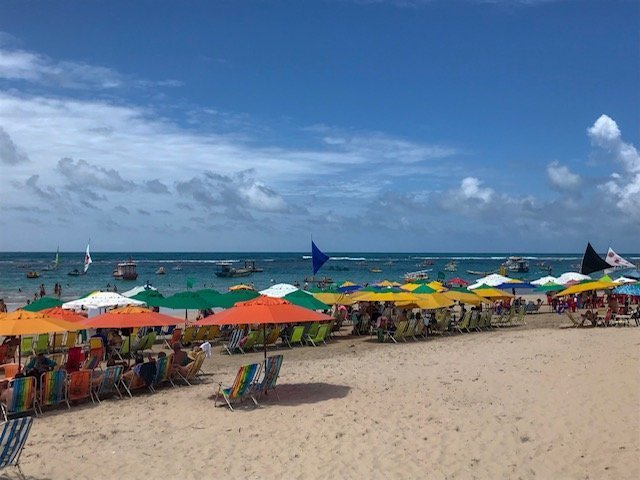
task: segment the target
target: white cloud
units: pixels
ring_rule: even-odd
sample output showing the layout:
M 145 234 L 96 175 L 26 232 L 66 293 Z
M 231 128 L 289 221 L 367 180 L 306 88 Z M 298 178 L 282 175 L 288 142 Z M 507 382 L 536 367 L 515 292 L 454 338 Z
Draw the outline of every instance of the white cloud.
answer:
M 13 165 L 28 161 L 28 157 L 20 150 L 18 148 L 9 135 L 1 126 L 0 129 L 0 163 L 3 163 L 7 165 Z
M 458 192 L 463 199 L 479 200 L 486 203 L 490 201 L 494 193 L 494 190 L 490 188 L 481 186 L 483 182 L 474 177 L 465 177 L 462 181 Z
M 573 190 L 581 184 L 582 180 L 579 174 L 571 172 L 569 168 L 555 161 L 547 165 L 546 170 L 548 179 L 552 186 L 561 190 Z

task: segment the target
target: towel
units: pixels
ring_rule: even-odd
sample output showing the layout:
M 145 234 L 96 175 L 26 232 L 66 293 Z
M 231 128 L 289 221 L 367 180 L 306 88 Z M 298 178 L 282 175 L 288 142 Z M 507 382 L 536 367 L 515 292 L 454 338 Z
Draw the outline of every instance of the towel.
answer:
M 208 341 L 203 343 L 200 346 L 201 350 L 205 353 L 205 357 L 207 358 L 211 358 L 212 354 L 212 347 L 211 345 Z

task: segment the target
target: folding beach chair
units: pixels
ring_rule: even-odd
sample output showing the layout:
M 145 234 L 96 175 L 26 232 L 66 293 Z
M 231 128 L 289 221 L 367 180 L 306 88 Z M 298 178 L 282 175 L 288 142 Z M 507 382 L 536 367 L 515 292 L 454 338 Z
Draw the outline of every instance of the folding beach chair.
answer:
M 173 345 L 176 343 L 180 342 L 180 340 L 182 336 L 182 329 L 177 327 L 173 329 L 172 334 L 169 340 L 168 341 L 165 337 L 165 343 L 167 347 L 171 350 L 173 349 Z
M 210 327 L 208 326 L 201 326 L 203 327 L 199 327 L 193 338 L 193 342 L 203 343 L 207 339 Z
M 303 338 L 304 326 L 295 326 L 292 331 L 290 337 L 287 337 L 286 340 L 287 343 L 290 348 L 293 348 L 293 344 L 303 345 Z
M 82 364 L 83 360 L 83 356 L 81 347 L 73 347 L 68 351 L 65 366 L 65 370 L 69 373 L 79 370 Z
M 112 357 L 115 355 L 119 360 L 123 361 L 125 357 L 130 356 L 130 345 L 131 337 L 125 336 L 123 341 L 120 347 L 114 347 L 112 350 Z
M 200 370 L 205 359 L 205 352 L 198 352 L 194 360 L 188 365 L 189 369 L 186 375 L 182 375 L 180 372 L 176 371 L 175 373 L 175 377 L 180 379 L 190 386 Z
M 479 315 L 477 311 L 472 311 L 471 314 L 469 321 L 469 325 L 468 325 L 467 330 L 470 334 L 473 330 L 478 331 Z
M 100 368 L 100 363 L 103 356 L 103 350 L 104 349 L 100 348 L 90 350 L 88 355 L 86 359 L 83 363 L 81 367 L 83 369 L 89 370 L 93 370 L 96 368 Z
M 253 330 L 255 331 L 250 331 L 241 347 L 244 354 L 248 349 L 249 349 L 254 347 L 259 337 L 258 334 L 258 330 Z
M 261 364 L 250 364 L 240 367 L 233 384 L 231 387 L 223 388 L 222 383 L 219 383 L 219 387 L 214 400 L 214 406 L 217 406 L 218 397 L 222 396 L 231 411 L 233 411 L 232 402 L 236 400 L 242 401 L 247 396 L 249 396 L 257 407 L 258 403 L 253 394 L 253 390 L 256 379 L 259 375 Z
M 8 383 L 8 388 L 12 390 L 6 403 L 0 401 L 0 406 L 4 419 L 7 420 L 9 415 L 24 413 L 28 412 L 32 410 L 37 414 L 36 405 L 36 377 L 28 376 L 29 377 L 15 378 Z
M 51 352 L 54 352 L 62 350 L 64 343 L 64 335 L 62 334 L 54 334 L 52 338 L 51 348 Z
M 458 323 L 455 327 L 460 333 L 464 333 L 465 329 L 468 333 L 469 330 L 468 330 L 471 318 L 471 311 L 467 311 L 463 317 Z
M 264 375 L 261 381 L 256 383 L 254 389 L 257 395 L 267 395 L 269 390 L 273 390 L 277 398 L 280 399 L 275 389 L 283 359 L 283 355 L 275 355 L 273 356 L 267 357 L 266 362 L 263 369 Z
M 34 343 L 34 338 L 30 336 L 24 336 L 21 338 L 20 345 L 20 349 L 25 355 L 33 351 Z
M 416 324 L 416 320 L 414 319 L 410 319 L 412 320 L 409 320 L 407 328 L 403 337 L 403 340 L 406 342 L 407 337 L 413 338 L 415 341 L 414 335 Z
M 140 349 L 143 353 L 147 350 L 152 351 L 154 345 L 157 337 L 157 333 L 155 331 L 151 331 L 146 335 L 146 339 L 145 343 L 140 345 Z
M 24 417 L 10 420 L 2 424 L 2 430 L 0 433 L 0 470 L 10 467 L 16 468 L 21 477 L 25 478 L 20 468 L 19 461 L 22 450 L 27 439 L 33 422 L 33 417 Z
M 269 332 L 266 339 L 265 340 L 264 345 L 268 347 L 268 346 L 273 345 L 271 346 L 276 346 L 276 343 L 280 336 L 281 330 L 281 328 L 276 326 L 272 329 Z
M 227 343 L 222 345 L 230 356 L 234 351 L 238 350 L 242 353 L 245 353 L 243 349 L 240 345 L 240 341 L 243 337 L 244 332 L 240 329 L 234 329 L 231 334 Z
M 426 326 L 423 321 L 422 319 L 416 319 L 416 324 L 414 329 L 413 338 L 416 342 L 418 340 L 417 337 L 426 338 Z
M 311 337 L 309 334 L 306 339 L 308 345 L 310 342 L 314 347 L 318 345 L 322 342 L 322 343 L 326 344 L 325 340 L 329 332 L 329 324 L 324 324 L 319 327 L 315 336 Z
M 77 332 L 67 332 L 65 340 L 63 346 L 62 344 L 62 349 L 64 350 L 68 350 L 75 347 L 77 342 L 78 334 Z
M 173 354 L 166 356 L 157 358 L 156 363 L 156 374 L 151 385 L 149 385 L 149 389 L 155 392 L 156 388 L 160 386 L 163 382 L 170 382 L 172 386 L 176 386 L 171 378 L 170 373 L 170 368 L 173 358 Z
M 207 341 L 212 342 L 221 336 L 220 327 L 216 325 L 214 325 L 210 327 L 207 338 Z
M 408 321 L 404 320 L 404 321 L 399 322 L 395 330 L 393 331 L 387 331 L 386 334 L 387 338 L 391 339 L 395 344 L 400 340 L 406 341 L 404 337 L 406 331 L 408 327 Z
M 93 337 L 89 338 L 89 349 L 92 350 L 100 348 L 104 348 L 104 345 L 102 337 Z
M 258 352 L 258 348 L 264 345 L 265 339 L 265 334 L 264 330 L 261 328 L 257 330 L 256 331 L 256 337 L 253 343 L 253 350 Z M 243 350 L 245 350 L 244 348 L 243 346 Z
M 39 407 L 41 415 L 42 413 L 42 408 L 48 406 L 52 406 L 65 403 L 69 409 L 70 407 L 67 397 L 67 371 L 60 369 L 49 372 L 46 372 L 41 375 L 40 382 L 40 394 Z
M 189 345 L 193 341 L 195 334 L 196 330 L 195 332 L 196 327 L 194 326 L 189 326 L 185 328 L 181 341 L 182 345 Z
M 79 370 L 69 373 L 67 379 L 68 383 L 67 388 L 67 397 L 68 401 L 78 401 L 90 398 L 93 403 L 94 401 L 93 397 L 91 394 L 91 389 L 92 371 L 88 370 Z
M 94 398 L 100 403 L 102 396 L 103 400 L 107 396 L 112 395 L 117 393 L 120 398 L 123 398 L 119 388 L 123 371 L 123 367 L 121 365 L 108 367 L 101 373 L 101 380 L 99 384 L 92 387 L 91 392 Z

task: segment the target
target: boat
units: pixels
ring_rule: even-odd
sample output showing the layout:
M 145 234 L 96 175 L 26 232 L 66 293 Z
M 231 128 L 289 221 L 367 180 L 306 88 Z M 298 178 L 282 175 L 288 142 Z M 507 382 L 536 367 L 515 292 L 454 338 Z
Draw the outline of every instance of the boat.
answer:
M 257 267 L 256 264 L 255 260 L 245 260 L 244 263 L 244 268 L 251 271 L 253 273 L 261 273 L 265 270 L 261 267 Z
M 26 277 L 30 279 L 35 279 L 40 277 L 40 274 L 36 271 L 29 271 L 28 273 L 27 271 Z
M 452 260 L 446 264 L 444 268 L 445 271 L 453 272 L 457 271 L 458 265 L 456 261 L 454 260 Z
M 378 268 L 371 268 L 368 270 L 372 273 L 381 273 L 382 271 L 382 269 Z
M 234 268 L 231 263 L 218 263 L 218 269 L 215 273 L 216 277 L 227 278 L 244 277 L 249 276 L 253 273 L 250 269 L 244 268 Z
M 171 269 L 175 271 L 180 271 L 182 270 L 182 266 L 179 264 L 176 265 Z
M 113 272 L 113 277 L 117 279 L 128 280 L 136 280 L 138 276 L 136 269 L 137 265 L 130 257 L 129 260 L 125 262 L 119 263 L 117 265 Z
M 162 266 L 161 266 L 156 270 L 155 274 L 158 275 L 162 275 L 166 274 L 165 268 Z
M 405 283 L 411 283 L 426 280 L 429 278 L 429 273 L 431 269 L 427 270 L 421 270 L 412 272 L 408 272 L 404 274 L 404 279 Z
M 86 274 L 90 265 L 92 261 L 90 253 L 90 240 L 87 246 L 84 260 L 84 264 L 83 271 L 81 272 L 76 268 L 69 272 L 68 273 L 69 276 L 78 276 Z
M 431 260 L 428 259 L 416 265 L 419 267 L 426 267 L 434 265 L 434 264 L 433 260 Z
M 325 277 L 318 279 L 314 277 L 305 277 L 303 282 L 307 283 L 323 285 L 328 285 L 334 282 L 333 281 L 330 277 Z
M 509 272 L 514 272 L 525 273 L 529 271 L 529 262 L 521 257 L 512 256 L 508 257 L 507 261 L 502 264 Z
M 55 258 L 53 262 L 45 267 L 42 271 L 53 271 L 58 269 L 59 265 L 59 246 L 57 249 Z
M 496 273 L 493 271 L 481 271 L 467 270 L 466 272 L 469 274 L 477 276 L 485 276 Z

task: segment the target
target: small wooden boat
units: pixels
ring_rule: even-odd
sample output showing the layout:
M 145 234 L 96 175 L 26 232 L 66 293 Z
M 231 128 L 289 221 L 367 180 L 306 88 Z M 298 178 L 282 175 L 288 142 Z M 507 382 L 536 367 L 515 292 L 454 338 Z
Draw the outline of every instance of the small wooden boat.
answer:
M 28 273 L 27 271 L 26 277 L 30 279 L 35 279 L 40 277 L 40 274 L 36 271 L 29 271 Z
M 162 275 L 166 274 L 165 268 L 162 266 L 161 266 L 156 270 L 155 274 L 158 275 Z
M 371 268 L 368 270 L 372 273 L 381 273 L 382 271 L 382 269 L 378 268 Z

